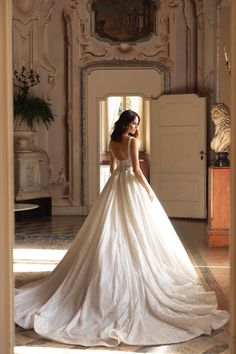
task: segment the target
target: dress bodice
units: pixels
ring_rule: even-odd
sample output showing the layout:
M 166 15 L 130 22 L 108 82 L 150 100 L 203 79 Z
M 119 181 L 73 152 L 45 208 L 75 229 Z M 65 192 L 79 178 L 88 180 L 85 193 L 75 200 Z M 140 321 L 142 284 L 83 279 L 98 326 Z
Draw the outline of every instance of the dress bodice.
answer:
M 120 171 L 124 171 L 129 169 L 132 168 L 132 164 L 131 159 L 126 159 L 128 160 L 116 160 L 117 162 L 117 170 Z
M 124 171 L 132 168 L 132 163 L 130 153 L 130 145 L 132 138 L 133 137 L 130 137 L 128 143 L 128 159 L 124 160 L 120 160 L 116 159 L 117 165 L 117 170 L 120 171 Z

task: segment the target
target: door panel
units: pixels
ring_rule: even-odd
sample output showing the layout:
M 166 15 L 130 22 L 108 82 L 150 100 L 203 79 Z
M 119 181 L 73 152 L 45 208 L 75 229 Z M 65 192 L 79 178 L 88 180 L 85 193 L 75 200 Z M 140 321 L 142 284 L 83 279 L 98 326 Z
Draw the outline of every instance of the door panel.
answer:
M 151 184 L 166 211 L 169 216 L 176 217 L 206 218 L 206 159 L 205 155 L 206 147 L 206 99 L 193 94 L 182 94 L 180 95 L 165 95 L 161 96 L 156 100 L 151 100 L 151 127 L 150 176 Z

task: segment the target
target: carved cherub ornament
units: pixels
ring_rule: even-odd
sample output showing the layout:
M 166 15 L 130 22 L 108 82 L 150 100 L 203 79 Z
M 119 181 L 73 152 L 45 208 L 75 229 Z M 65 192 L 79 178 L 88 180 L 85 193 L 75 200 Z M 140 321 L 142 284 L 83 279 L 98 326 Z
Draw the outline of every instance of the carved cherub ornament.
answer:
M 223 152 L 229 152 L 230 144 L 230 113 L 229 109 L 226 104 L 220 102 L 213 105 L 211 111 L 211 116 L 212 120 L 215 125 L 215 130 L 214 135 L 211 141 L 211 147 L 216 153 Z

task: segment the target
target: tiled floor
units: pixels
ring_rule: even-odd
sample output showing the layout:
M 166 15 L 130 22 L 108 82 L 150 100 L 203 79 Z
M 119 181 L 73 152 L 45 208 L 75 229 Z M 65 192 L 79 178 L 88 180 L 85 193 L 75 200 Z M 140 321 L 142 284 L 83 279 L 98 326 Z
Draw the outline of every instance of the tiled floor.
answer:
M 76 216 L 56 216 L 58 217 L 45 218 L 29 221 L 18 221 L 16 224 L 16 241 L 15 245 L 16 279 L 17 286 L 38 278 L 44 276 L 48 270 L 52 269 L 60 259 L 70 244 L 72 239 L 83 222 L 85 218 Z M 39 337 L 34 331 L 30 330 L 25 331 L 16 326 L 16 339 L 15 354 L 71 354 L 78 353 L 83 350 L 97 352 L 105 351 L 108 352 L 122 351 L 150 353 L 159 353 L 172 354 L 176 353 L 185 354 L 208 354 L 229 353 L 228 344 L 228 326 L 225 328 L 215 332 L 210 336 L 202 336 L 193 340 L 180 344 L 164 346 L 143 347 L 122 345 L 115 349 L 104 348 L 100 347 L 92 348 L 85 348 L 81 346 L 70 346 L 50 341 Z M 204 239 L 205 235 L 205 225 L 203 221 L 189 220 L 180 220 L 174 219 L 172 222 L 182 241 L 206 288 L 216 292 L 220 308 L 228 309 L 229 283 L 229 256 L 227 248 L 215 249 L 211 249 L 207 247 Z M 24 258 L 27 264 L 22 264 L 22 258 L 18 265 L 18 256 L 24 254 L 21 252 L 25 252 Z M 31 259 L 26 260 L 29 254 Z M 26 267 L 17 269 L 17 266 Z M 46 269 L 42 268 L 44 262 Z M 36 267 L 34 271 L 33 265 Z

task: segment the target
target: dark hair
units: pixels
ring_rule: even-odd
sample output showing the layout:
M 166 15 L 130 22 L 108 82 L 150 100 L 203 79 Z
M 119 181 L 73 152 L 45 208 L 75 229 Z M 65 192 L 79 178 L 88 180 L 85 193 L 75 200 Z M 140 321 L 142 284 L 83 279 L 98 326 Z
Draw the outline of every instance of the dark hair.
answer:
M 118 142 L 121 142 L 122 140 L 122 135 L 126 132 L 128 131 L 128 127 L 131 122 L 133 122 L 137 117 L 138 119 L 138 124 L 140 123 L 140 119 L 139 115 L 135 112 L 131 110 L 126 110 L 122 112 L 119 118 L 115 123 L 114 125 L 114 129 L 111 135 L 111 140 Z M 136 130 L 135 134 L 133 134 L 129 133 L 130 136 L 138 137 L 138 130 Z

